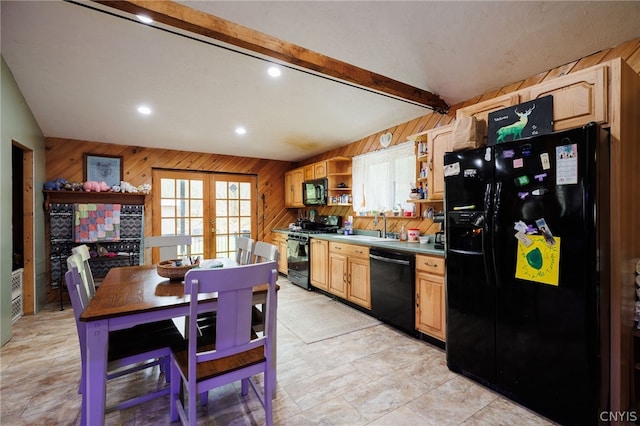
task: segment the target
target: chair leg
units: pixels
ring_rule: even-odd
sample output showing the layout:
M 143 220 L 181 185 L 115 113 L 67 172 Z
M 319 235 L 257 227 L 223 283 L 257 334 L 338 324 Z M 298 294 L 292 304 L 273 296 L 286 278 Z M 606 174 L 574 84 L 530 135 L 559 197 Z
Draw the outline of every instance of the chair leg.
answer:
M 246 396 L 248 393 L 248 387 L 249 383 L 247 378 L 243 378 L 245 379 L 241 379 L 241 395 Z
M 200 394 L 201 405 L 206 405 L 208 401 L 208 391 L 205 391 Z
M 266 424 L 268 426 L 273 426 L 273 396 L 272 392 L 273 388 L 271 385 L 272 377 L 276 377 L 275 376 L 268 366 L 267 367 L 264 373 L 263 392 L 265 414 Z
M 177 404 L 181 403 L 180 402 L 180 390 L 182 382 L 182 378 L 180 373 L 177 367 L 174 362 L 171 362 L 170 369 L 170 373 L 173 378 L 170 385 L 171 389 L 170 402 L 170 417 L 172 422 L 177 421 L 179 417 Z

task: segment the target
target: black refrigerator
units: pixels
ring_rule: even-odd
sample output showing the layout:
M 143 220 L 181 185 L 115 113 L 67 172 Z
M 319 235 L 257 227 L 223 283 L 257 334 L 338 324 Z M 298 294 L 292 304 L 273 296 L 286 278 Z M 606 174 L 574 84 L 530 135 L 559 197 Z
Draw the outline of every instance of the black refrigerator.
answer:
M 600 412 L 608 408 L 609 370 L 609 249 L 607 228 L 609 220 L 609 134 L 594 123 L 584 127 L 471 150 L 445 154 L 446 286 L 447 314 L 446 354 L 448 367 L 561 424 L 576 425 L 598 424 Z

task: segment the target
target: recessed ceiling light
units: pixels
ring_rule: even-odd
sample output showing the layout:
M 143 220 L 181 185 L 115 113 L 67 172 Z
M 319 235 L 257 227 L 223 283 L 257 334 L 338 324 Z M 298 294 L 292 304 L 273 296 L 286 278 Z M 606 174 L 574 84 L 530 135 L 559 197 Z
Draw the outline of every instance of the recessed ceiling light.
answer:
M 140 114 L 146 115 L 150 115 L 152 111 L 148 106 L 142 105 L 137 108 L 137 109 Z
M 238 135 L 241 135 L 246 134 L 246 129 L 244 127 L 240 126 L 236 128 L 235 131 Z
M 279 77 L 281 74 L 281 69 L 275 66 L 271 66 L 268 70 L 268 74 L 273 77 Z
M 137 19 L 142 22 L 146 24 L 150 24 L 153 23 L 153 19 L 145 15 L 136 15 Z

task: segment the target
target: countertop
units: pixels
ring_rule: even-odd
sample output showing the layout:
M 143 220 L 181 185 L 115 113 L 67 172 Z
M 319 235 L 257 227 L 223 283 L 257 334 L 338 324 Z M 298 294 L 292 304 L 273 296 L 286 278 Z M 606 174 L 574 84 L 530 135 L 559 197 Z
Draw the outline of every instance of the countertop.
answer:
M 395 250 L 419 254 L 433 255 L 443 257 L 445 255 L 444 250 L 434 248 L 434 244 L 432 243 L 421 244 L 416 242 L 401 242 L 397 240 L 383 241 L 366 241 L 354 239 L 352 240 L 347 236 L 336 234 L 329 233 L 325 234 L 311 234 L 309 238 L 326 240 L 336 242 L 352 244 L 383 249 Z M 290 232 L 289 229 L 273 229 L 273 232 L 283 233 L 286 234 Z M 359 235 L 356 231 L 356 237 Z

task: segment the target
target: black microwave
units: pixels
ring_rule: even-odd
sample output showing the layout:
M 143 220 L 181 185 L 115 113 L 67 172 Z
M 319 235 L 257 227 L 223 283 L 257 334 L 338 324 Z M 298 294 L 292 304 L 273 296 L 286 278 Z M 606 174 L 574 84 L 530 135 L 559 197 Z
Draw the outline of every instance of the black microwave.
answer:
M 302 192 L 303 204 L 309 206 L 326 205 L 327 201 L 327 179 L 317 179 L 303 182 L 302 187 Z

